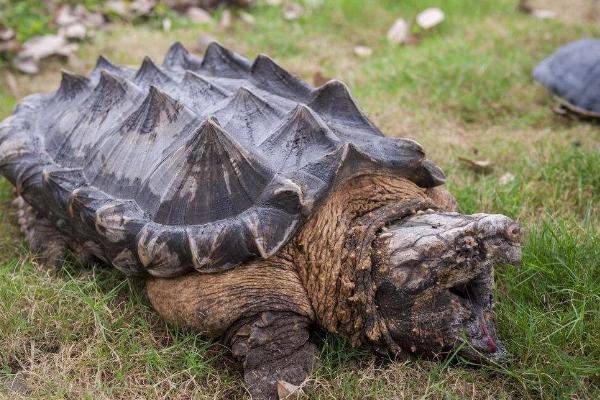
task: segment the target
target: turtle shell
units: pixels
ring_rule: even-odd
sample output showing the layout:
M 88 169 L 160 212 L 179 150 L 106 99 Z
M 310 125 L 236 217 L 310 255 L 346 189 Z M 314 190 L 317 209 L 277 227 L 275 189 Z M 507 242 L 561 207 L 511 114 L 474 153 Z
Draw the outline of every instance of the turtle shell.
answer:
M 534 70 L 533 77 L 544 86 L 569 108 L 578 113 L 590 116 L 600 117 L 600 40 L 587 38 L 572 42 L 562 47 L 555 53 L 540 63 Z
M 82 243 L 89 251 L 127 274 L 149 274 L 162 277 L 175 276 L 193 270 L 213 272 L 231 268 L 252 258 L 272 256 L 293 237 L 301 225 L 340 182 L 361 174 L 382 171 L 412 180 L 423 188 L 443 184 L 444 174 L 426 158 L 420 146 L 412 140 L 385 137 L 358 108 L 344 84 L 333 80 L 316 89 L 287 72 L 263 54 L 251 62 L 213 42 L 201 60 L 176 43 L 170 48 L 161 67 L 146 57 L 138 71 L 116 65 L 100 56 L 95 69 L 86 77 L 63 71 L 61 86 L 53 93 L 26 97 L 0 127 L 0 170 L 16 187 L 20 195 L 68 236 Z

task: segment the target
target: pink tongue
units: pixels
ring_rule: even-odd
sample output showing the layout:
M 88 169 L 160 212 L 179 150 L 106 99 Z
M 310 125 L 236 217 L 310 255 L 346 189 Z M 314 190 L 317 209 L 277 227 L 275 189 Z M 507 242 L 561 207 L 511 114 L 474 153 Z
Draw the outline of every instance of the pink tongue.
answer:
M 480 323 L 480 327 L 483 334 L 486 339 L 486 343 L 491 353 L 492 352 L 496 352 L 497 350 L 497 346 L 496 344 L 489 333 L 488 328 L 485 322 L 485 320 L 484 320 Z

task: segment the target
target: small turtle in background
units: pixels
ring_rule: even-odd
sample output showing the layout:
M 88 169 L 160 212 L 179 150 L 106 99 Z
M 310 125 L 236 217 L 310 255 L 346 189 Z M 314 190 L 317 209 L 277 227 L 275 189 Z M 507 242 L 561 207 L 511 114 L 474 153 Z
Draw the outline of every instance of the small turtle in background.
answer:
M 600 118 L 600 39 L 587 38 L 572 42 L 562 47 L 552 55 L 540 63 L 533 71 L 533 77 L 550 91 L 559 101 L 559 107 L 555 110 L 559 113 L 571 112 L 583 117 Z

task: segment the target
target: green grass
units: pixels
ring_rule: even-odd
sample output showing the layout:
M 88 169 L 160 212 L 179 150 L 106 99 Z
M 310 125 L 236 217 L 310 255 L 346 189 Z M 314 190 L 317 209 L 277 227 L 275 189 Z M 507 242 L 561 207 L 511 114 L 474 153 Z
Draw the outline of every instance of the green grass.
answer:
M 359 103 L 387 134 L 418 139 L 433 160 L 446 170 L 449 189 L 455 194 L 463 212 L 499 212 L 517 219 L 526 231 L 522 266 L 497 269 L 496 309 L 499 331 L 513 356 L 512 363 L 474 368 L 463 363 L 401 362 L 374 356 L 369 348 L 353 349 L 341 338 L 318 332 L 322 363 L 308 397 L 315 399 L 468 398 L 558 398 L 591 399 L 600 397 L 600 133 L 598 125 L 556 117 L 550 110 L 551 98 L 531 80 L 530 73 L 536 62 L 570 39 L 600 34 L 597 24 L 576 25 L 534 19 L 516 12 L 516 1 L 384 1 L 330 0 L 292 24 L 281 19 L 279 10 L 262 4 L 251 10 L 257 21 L 253 27 L 238 21 L 231 32 L 222 32 L 216 25 L 204 28 L 188 25 L 163 34 L 149 26 L 121 26 L 81 48 L 80 55 L 87 69 L 93 65 L 96 54 L 105 53 L 118 62 L 137 64 L 146 53 L 159 59 L 173 39 L 190 46 L 204 29 L 230 47 L 251 57 L 264 52 L 309 81 L 316 72 L 347 81 Z M 164 324 L 151 309 L 138 282 L 131 282 L 112 269 L 68 266 L 59 272 L 48 271 L 33 261 L 19 233 L 10 203 L 12 189 L 2 180 L 0 195 L 0 397 L 15 395 L 1 385 L 23 370 L 33 398 L 245 398 L 240 369 L 221 346 Z M 386 30 L 398 15 L 410 19 L 425 6 L 442 4 L 448 18 L 440 28 L 423 36 L 418 47 L 392 47 L 385 40 Z M 50 89 L 57 83 L 59 65 L 51 62 L 42 76 L 18 77 L 20 95 Z M 491 160 L 494 168 L 489 174 L 477 174 L 458 163 L 458 156 Z M 0 84 L 0 116 L 7 116 L 17 100 Z M 363 60 L 352 55 L 354 45 L 371 45 L 374 55 Z M 508 171 L 516 178 L 503 186 L 498 179 Z
M 107 0 L 48 0 L 44 1 L 34 0 L 0 0 L 0 25 L 14 30 L 16 40 L 21 43 L 35 36 L 41 36 L 56 33 L 57 29 L 52 12 L 59 7 L 65 5 L 74 7 L 80 5 L 93 12 L 102 12 L 111 19 L 117 21 L 125 19 L 135 22 L 143 22 L 160 29 L 162 20 L 167 17 L 171 19 L 175 27 L 182 27 L 189 26 L 190 22 L 163 3 L 156 4 L 148 15 L 138 16 L 133 13 L 124 16 L 115 14 L 110 8 L 106 6 Z
M 52 17 L 49 13 L 45 3 L 34 0 L 21 0 L 17 1 L 11 0 L 0 0 L 0 22 L 4 26 L 15 30 L 15 36 L 18 41 L 22 42 L 34 36 L 47 34 L 51 32 Z

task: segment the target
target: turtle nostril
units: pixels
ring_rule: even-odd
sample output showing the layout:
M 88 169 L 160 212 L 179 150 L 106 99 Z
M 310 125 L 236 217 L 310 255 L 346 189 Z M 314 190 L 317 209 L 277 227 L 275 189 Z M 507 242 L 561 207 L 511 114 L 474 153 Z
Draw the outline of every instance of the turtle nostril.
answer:
M 509 224 L 505 231 L 505 234 L 506 238 L 516 243 L 520 243 L 521 239 L 521 230 L 520 226 L 516 223 L 515 224 L 514 222 Z

